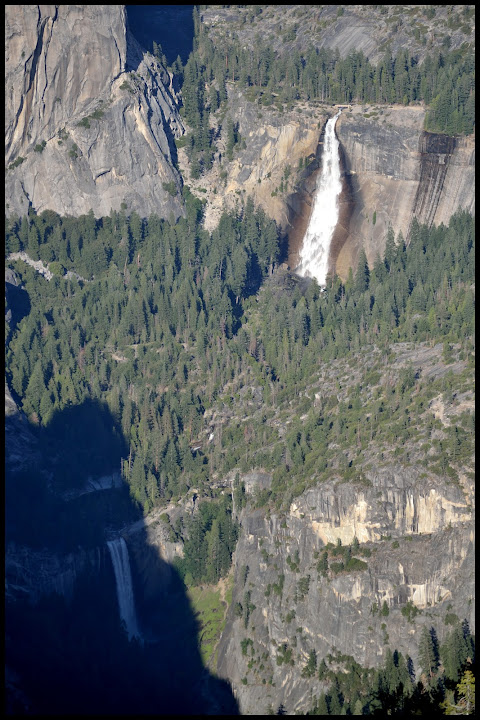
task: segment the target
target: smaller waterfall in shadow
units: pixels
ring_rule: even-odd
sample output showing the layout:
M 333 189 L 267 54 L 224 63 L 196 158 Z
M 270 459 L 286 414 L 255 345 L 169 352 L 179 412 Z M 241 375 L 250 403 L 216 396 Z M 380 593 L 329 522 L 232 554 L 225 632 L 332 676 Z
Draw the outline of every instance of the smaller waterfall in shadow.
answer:
M 130 639 L 134 636 L 140 639 L 140 633 L 138 627 L 134 601 L 133 587 L 127 546 L 124 538 L 120 537 L 107 543 L 111 557 L 115 575 L 120 618 L 124 621 Z
M 338 199 L 342 189 L 339 152 L 339 143 L 335 133 L 335 125 L 341 110 L 327 122 L 324 137 L 324 148 L 322 158 L 322 167 L 317 179 L 317 186 L 311 216 L 300 253 L 300 263 L 295 270 L 299 275 L 312 277 L 316 278 L 320 285 L 325 285 L 327 276 L 330 245 L 339 217 L 339 206 Z

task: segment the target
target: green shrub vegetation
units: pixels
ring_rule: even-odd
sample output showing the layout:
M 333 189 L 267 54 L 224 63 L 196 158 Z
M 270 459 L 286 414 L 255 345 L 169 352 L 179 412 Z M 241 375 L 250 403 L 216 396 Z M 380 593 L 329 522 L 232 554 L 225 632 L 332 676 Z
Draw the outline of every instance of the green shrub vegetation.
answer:
M 163 189 L 167 192 L 172 196 L 175 196 L 177 193 L 177 189 L 176 185 L 174 181 L 169 181 L 171 182 L 163 182 L 162 185 Z
M 94 112 L 89 115 L 85 116 L 82 120 L 77 123 L 77 126 L 82 127 L 88 129 L 91 127 L 90 122 L 92 120 L 99 120 L 103 118 L 105 112 L 101 108 L 97 108 Z M 120 89 L 127 89 L 122 86 L 127 83 L 123 83 Z
M 7 168 L 8 170 L 13 169 L 17 167 L 23 163 L 25 159 L 21 156 L 18 156 Z
M 422 612 L 413 602 L 412 600 L 409 600 L 406 605 L 401 608 L 401 612 L 403 616 L 407 618 L 408 622 L 413 623 L 416 616 Z
M 195 615 L 199 623 L 200 631 L 200 652 L 205 666 L 212 665 L 218 641 L 225 624 L 226 606 L 222 603 L 220 590 L 215 586 L 208 586 L 204 587 L 193 587 L 189 589 L 187 594 L 192 606 L 192 611 Z
M 276 659 L 276 663 L 279 667 L 283 664 L 288 665 L 294 665 L 294 661 L 293 652 L 292 648 L 288 646 L 288 643 L 282 643 L 278 648 Z

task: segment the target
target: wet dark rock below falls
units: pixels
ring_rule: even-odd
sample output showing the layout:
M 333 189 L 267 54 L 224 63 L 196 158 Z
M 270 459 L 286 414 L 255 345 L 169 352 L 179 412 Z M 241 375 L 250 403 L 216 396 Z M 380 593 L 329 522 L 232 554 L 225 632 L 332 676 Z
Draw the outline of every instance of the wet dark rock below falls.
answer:
M 424 132 L 419 141 L 419 151 L 421 155 L 421 166 L 420 179 L 414 204 L 413 213 L 419 221 L 431 225 L 435 216 L 444 184 L 450 159 L 455 150 L 456 144 L 455 137 L 448 136 L 434 133 Z
M 303 242 L 310 220 L 317 190 L 317 180 L 321 172 L 323 144 L 325 129 L 324 125 L 317 147 L 315 156 L 311 155 L 308 159 L 308 165 L 302 174 L 296 192 L 288 197 L 287 202 L 288 219 L 290 227 L 288 234 L 288 265 L 293 270 L 298 266 Z M 352 184 L 352 177 L 346 169 L 346 163 L 343 149 L 340 143 L 339 149 L 342 189 L 339 198 L 339 215 L 337 224 L 331 240 L 329 252 L 329 267 L 330 271 L 334 270 L 337 257 L 348 237 L 350 222 L 354 206 Z

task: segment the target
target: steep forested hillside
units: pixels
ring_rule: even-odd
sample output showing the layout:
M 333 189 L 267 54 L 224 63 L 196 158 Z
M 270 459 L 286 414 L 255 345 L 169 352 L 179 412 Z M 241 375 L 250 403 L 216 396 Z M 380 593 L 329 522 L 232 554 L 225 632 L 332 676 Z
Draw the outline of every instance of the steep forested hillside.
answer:
M 335 19 L 330 8 L 300 7 L 279 12 L 267 6 L 203 6 L 195 12 L 195 46 L 184 67 L 179 56 L 171 67 L 182 83 L 183 114 L 192 132 L 180 142 L 187 143 L 194 177 L 211 167 L 214 143 L 210 117 L 227 98 L 226 82 L 245 90 L 247 98 L 267 107 L 273 105 L 282 110 L 301 100 L 311 103 L 424 103 L 430 107 L 425 120 L 425 128 L 430 131 L 451 134 L 472 134 L 475 120 L 474 48 L 470 38 L 474 21 L 474 7 L 465 6 L 441 19 L 433 8 L 393 9 L 389 6 L 364 6 L 353 15 L 349 7 L 346 18 L 340 6 Z M 385 27 L 385 41 L 370 38 L 379 24 Z M 358 49 L 348 45 L 348 35 L 354 36 L 358 28 L 361 32 Z M 407 32 L 403 43 L 398 43 L 402 24 Z M 369 40 L 367 55 L 361 48 L 365 35 Z M 435 18 L 434 29 L 429 32 L 423 21 L 431 22 Z M 454 49 L 451 45 L 454 30 L 458 30 Z M 235 144 L 234 128 L 231 129 L 231 146 Z M 347 45 L 340 54 L 343 36 Z M 439 31 L 445 21 L 446 35 Z M 343 21 L 346 27 L 337 27 Z
M 345 283 L 331 277 L 324 292 L 314 282 L 300 281 L 278 269 L 278 240 L 274 224 L 248 204 L 241 215 L 225 215 L 212 235 L 201 229 L 202 204 L 186 191 L 188 218 L 172 226 L 153 217 L 145 221 L 119 213 L 98 221 L 91 216 L 64 219 L 52 213 L 7 222 L 7 252 L 25 251 L 49 265 L 54 274 L 51 282 L 20 259 L 12 264 L 31 302 L 31 312 L 12 329 L 7 351 L 7 379 L 48 455 L 42 464 L 56 493 L 82 486 L 86 474 L 102 474 L 122 455 L 122 473 L 138 510 L 144 513 L 195 491 L 201 511 L 190 519 L 162 517 L 172 542 L 184 542 L 184 556 L 176 566 L 187 585 L 216 581 L 228 572 L 238 535 L 237 516 L 247 501 L 244 484 L 235 480 L 231 497 L 222 493 L 228 471 L 268 470 L 273 476 L 272 485 L 252 498 L 256 506 L 283 512 L 306 488 L 333 479 L 368 486 L 370 469 L 424 465 L 426 476 L 436 475 L 458 485 L 460 473 L 472 473 L 474 420 L 471 410 L 474 351 L 474 219 L 464 213 L 453 217 L 447 229 L 413 225 L 410 246 L 389 234 L 385 256 L 370 269 L 364 257 Z M 7 496 L 10 506 L 7 540 L 56 547 L 95 546 L 101 543 L 105 518 L 135 518 L 125 499 L 110 505 L 86 500 L 81 518 L 68 512 L 42 488 L 41 475 L 8 475 Z M 333 675 L 335 689 L 319 699 L 314 711 L 360 702 L 371 709 L 400 702 L 387 669 L 371 676 L 371 695 L 346 687 Z M 368 566 L 353 548 L 348 556 L 328 549 L 319 560 L 318 572 L 330 578 Z M 431 374 L 421 353 L 429 347 L 441 355 L 444 369 Z M 105 409 L 103 425 L 89 423 L 88 402 L 99 402 Z M 435 419 L 437 403 L 452 406 L 455 424 Z M 411 684 L 403 702 L 419 705 L 422 692 Z M 83 408 L 74 426 L 65 425 L 66 411 Z M 446 695 L 437 689 L 426 707 L 437 707 Z M 66 269 L 79 271 L 84 279 L 64 274 Z
M 471 670 L 475 652 L 475 642 L 465 621 L 451 630 L 444 643 L 440 645 L 434 628 L 424 628 L 419 639 L 419 652 L 423 668 L 429 668 L 422 675 L 421 679 L 416 683 L 411 658 L 404 658 L 401 653 L 389 651 L 382 668 L 376 670 L 363 668 L 350 657 L 341 653 L 331 654 L 317 665 L 316 653 L 312 652 L 303 670 L 305 676 L 316 673 L 329 684 L 330 688 L 326 693 L 322 693 L 308 715 L 334 715 L 347 714 L 386 715 L 472 714 L 474 707 L 474 676 Z M 441 665 L 444 669 L 444 675 L 439 670 Z
M 422 225 L 407 209 L 408 237 L 395 233 L 385 208 L 358 205 L 370 236 L 352 241 L 354 266 L 328 275 L 325 288 L 290 271 L 287 222 L 281 227 L 241 184 L 243 177 L 290 202 L 321 156 L 321 131 L 334 103 L 376 104 L 344 113 L 344 138 L 369 137 L 357 150 L 362 159 L 384 131 L 375 163 L 386 165 L 385 145 L 390 141 L 399 162 L 375 170 L 374 183 L 389 185 L 392 197 L 401 205 L 397 179 L 412 188 L 421 174 L 427 203 L 445 180 L 446 168 L 474 165 L 474 7 L 466 6 L 205 6 L 195 7 L 193 49 L 187 60 L 155 40 L 141 61 L 145 78 L 125 64 L 116 93 L 139 127 L 137 107 L 155 97 L 157 75 L 176 115 L 162 150 L 149 146 L 169 169 L 160 179 L 163 211 L 143 217 L 141 209 L 155 203 L 155 191 L 132 212 L 131 198 L 103 217 L 30 210 L 22 217 L 7 209 L 5 243 L 7 270 L 5 345 L 7 395 L 6 538 L 10 562 L 7 583 L 10 711 L 66 714 L 74 703 L 81 712 L 158 712 L 160 705 L 170 714 L 237 710 L 321 714 L 472 714 L 475 640 L 471 630 L 474 484 L 475 217 L 448 201 L 448 225 Z M 114 607 L 116 578 L 105 541 L 122 535 L 127 541 L 144 645 L 129 640 Z M 98 108 L 65 130 L 30 149 L 28 164 L 20 155 L 7 166 L 7 183 L 20 166 L 35 167 L 50 142 L 59 153 L 69 137 L 69 164 L 76 170 L 78 134 L 88 147 L 105 112 Z M 143 138 L 170 120 L 146 108 Z M 219 223 L 205 223 L 207 201 L 224 193 L 234 201 L 215 204 Z M 269 153 L 279 162 L 251 177 L 252 166 Z M 342 164 L 342 179 L 354 197 L 356 171 Z M 411 133 L 400 132 L 410 110 L 423 113 Z M 284 115 L 290 114 L 291 131 L 280 154 Z M 418 140 L 436 132 L 435 153 Z M 291 161 L 289 147 L 296 141 L 304 148 Z M 305 109 L 305 126 L 294 125 Z
M 474 328 L 474 235 L 472 218 L 464 213 L 452 218 L 451 226 L 429 229 L 413 224 L 410 246 L 389 234 L 386 253 L 370 270 L 365 255 L 345 283 L 333 277 L 323 293 L 315 283 L 298 282 L 279 272 L 271 274 L 280 253 L 275 225 L 249 202 L 240 216 L 225 215 L 212 235 L 201 229 L 201 203 L 186 191 L 189 216 L 173 227 L 153 216 L 146 221 L 116 213 L 97 222 L 92 216 L 65 220 L 51 213 L 8 221 L 7 252 L 23 250 L 49 264 L 55 275 L 50 282 L 19 259 L 13 264 L 30 298 L 32 310 L 15 328 L 7 350 L 7 377 L 24 411 L 38 427 L 48 428 L 59 411 L 94 398 L 107 404 L 126 443 L 122 468 L 134 498 L 145 511 L 195 488 L 209 496 L 215 479 L 237 466 L 245 471 L 260 466 L 275 473 L 270 499 L 284 505 L 309 484 L 336 474 L 349 480 L 362 465 L 362 454 L 352 462 L 347 450 L 354 444 L 372 455 L 372 442 L 395 444 L 395 439 L 428 441 L 419 416 L 447 380 L 425 382 L 414 363 L 392 384 L 385 382 L 385 367 L 395 342 L 443 343 L 445 361 L 464 360 L 467 386 Z M 461 426 L 448 428 L 437 457 L 439 471 L 455 474 L 454 464 L 470 456 L 472 427 L 467 416 Z M 63 489 L 84 482 L 86 466 L 73 457 L 56 470 L 56 480 Z M 350 358 L 365 372 L 340 394 L 333 381 L 341 360 Z M 309 413 L 309 382 L 323 376 L 322 412 Z M 111 453 L 88 457 L 88 471 L 101 473 L 121 446 L 121 439 Z M 282 439 L 275 421 L 292 402 L 294 408 L 288 433 Z M 211 416 L 221 415 L 212 437 L 205 436 Z M 68 269 L 80 273 L 82 281 L 62 274 Z M 346 449 L 347 453 L 327 451 L 332 446 Z M 368 430 L 358 422 L 367 413 Z

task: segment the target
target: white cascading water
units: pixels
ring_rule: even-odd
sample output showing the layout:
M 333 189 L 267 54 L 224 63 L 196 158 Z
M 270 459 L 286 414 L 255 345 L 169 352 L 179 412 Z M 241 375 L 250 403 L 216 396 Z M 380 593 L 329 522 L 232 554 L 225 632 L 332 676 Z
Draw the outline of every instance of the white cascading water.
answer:
M 339 208 L 338 200 L 342 187 L 341 183 L 339 153 L 339 143 L 335 133 L 335 125 L 341 110 L 327 122 L 324 135 L 324 146 L 321 171 L 317 179 L 317 187 L 312 212 L 300 254 L 300 262 L 296 270 L 298 274 L 315 278 L 320 285 L 325 285 L 328 268 L 328 259 L 331 240 L 338 221 Z
M 121 537 L 107 543 L 111 557 L 115 575 L 120 617 L 125 623 L 129 639 L 133 636 L 140 637 L 135 610 L 133 589 L 127 545 L 124 539 Z

